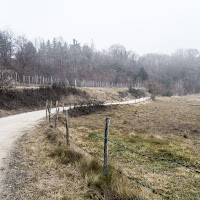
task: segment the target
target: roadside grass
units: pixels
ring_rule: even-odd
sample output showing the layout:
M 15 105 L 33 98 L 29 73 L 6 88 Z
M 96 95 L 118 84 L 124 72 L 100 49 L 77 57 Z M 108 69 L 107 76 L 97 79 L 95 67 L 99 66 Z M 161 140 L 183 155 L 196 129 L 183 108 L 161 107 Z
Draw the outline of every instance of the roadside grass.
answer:
M 104 136 L 105 117 L 111 117 L 110 136 L 110 141 L 115 141 L 122 145 L 126 146 L 133 150 L 149 156 L 163 158 L 177 161 L 188 165 L 200 171 L 200 136 L 200 110 L 193 108 L 200 106 L 200 96 L 190 96 L 186 97 L 181 97 L 163 98 L 159 99 L 155 102 L 146 103 L 139 105 L 130 105 L 118 106 L 110 110 L 89 115 L 69 119 L 70 128 L 70 136 L 77 142 L 98 157 L 103 159 L 103 140 L 92 136 L 93 133 L 99 136 Z M 128 175 L 150 186 L 159 192 L 174 199 L 200 199 L 200 175 L 176 163 L 146 158 L 133 153 L 111 143 L 109 143 L 109 163 L 118 169 L 124 172 Z M 144 187 L 137 186 L 146 199 L 160 199 L 159 195 L 148 193 Z M 134 188 L 137 184 L 132 182 Z
M 21 154 L 20 156 L 21 160 L 18 160 L 18 166 L 23 174 L 25 174 L 24 179 L 19 180 L 17 185 L 12 186 L 17 187 L 17 191 L 13 188 L 15 192 L 14 197 L 23 200 L 27 199 L 50 200 L 54 199 L 58 200 L 79 199 L 91 199 L 102 200 L 106 199 L 110 200 L 114 199 L 129 200 L 129 199 L 146 200 L 143 196 L 139 195 L 139 191 L 137 187 L 133 188 L 131 183 L 112 170 L 110 170 L 107 178 L 103 174 L 103 168 L 101 163 L 93 159 L 81 150 L 74 147 L 73 145 L 67 146 L 64 139 L 51 125 L 42 124 L 37 130 L 37 132 L 32 133 L 21 145 Z
M 104 111 L 99 111 L 92 114 L 69 118 L 70 134 L 70 139 L 103 161 L 103 140 L 92 135 L 104 136 L 105 122 L 105 117 L 111 117 L 110 136 L 110 141 L 115 141 L 136 151 L 154 157 L 160 157 L 175 160 L 187 164 L 200 171 L 200 142 L 199 138 L 200 130 L 200 96 L 188 96 L 184 97 L 161 98 L 154 102 L 143 103 L 135 105 L 123 105 L 112 107 Z M 95 160 L 89 155 L 71 143 L 67 146 L 65 140 L 52 125 L 44 124 L 26 139 L 28 140 L 22 144 L 22 159 L 19 164 L 21 169 L 23 169 L 27 178 L 23 181 L 20 192 L 20 199 L 32 199 L 47 200 L 54 199 L 63 200 L 74 199 L 131 200 L 144 200 L 151 199 L 158 200 L 163 198 L 148 189 L 128 179 L 110 168 L 108 177 L 103 176 L 103 166 L 101 162 Z M 184 200 L 193 199 L 195 200 L 200 199 L 200 175 L 175 163 L 146 158 L 133 153 L 111 143 L 109 143 L 109 164 L 119 170 L 131 177 L 153 188 L 157 191 L 173 199 L 179 199 Z M 65 134 L 65 126 L 60 122 L 57 127 Z M 64 114 L 60 113 L 59 119 L 65 121 Z

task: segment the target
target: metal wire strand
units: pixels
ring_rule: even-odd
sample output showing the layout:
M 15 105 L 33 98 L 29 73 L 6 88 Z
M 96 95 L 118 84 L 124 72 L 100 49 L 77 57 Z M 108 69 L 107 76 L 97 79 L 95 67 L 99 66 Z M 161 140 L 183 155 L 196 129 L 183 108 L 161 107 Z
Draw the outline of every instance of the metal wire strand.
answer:
M 155 193 L 166 199 L 172 200 L 169 198 L 171 197 L 166 196 L 161 193 L 157 192 L 156 190 L 145 184 L 139 181 L 138 180 L 131 177 L 127 175 L 121 171 L 110 165 L 108 165 L 108 166 L 117 172 L 121 174 L 131 180 L 137 183 L 137 184 L 141 184 L 140 185 L 149 189 L 154 193 Z M 71 140 L 69 141 L 73 143 L 73 144 L 81 149 L 90 155 L 94 158 L 103 163 L 104 163 L 104 161 L 94 155 L 85 149 L 81 146 L 77 144 Z
M 121 147 L 124 148 L 124 149 L 136 154 L 141 156 L 146 157 L 150 159 L 160 160 L 162 161 L 166 161 L 178 164 L 182 166 L 195 172 L 195 173 L 199 173 L 200 175 L 200 171 L 196 170 L 197 169 L 192 168 L 188 165 L 184 164 L 174 160 L 162 158 L 149 156 L 133 150 L 129 148 L 114 141 L 108 140 L 109 142 Z M 96 135 L 97 134 L 89 134 L 91 135 L 101 139 L 104 139 L 104 137 Z

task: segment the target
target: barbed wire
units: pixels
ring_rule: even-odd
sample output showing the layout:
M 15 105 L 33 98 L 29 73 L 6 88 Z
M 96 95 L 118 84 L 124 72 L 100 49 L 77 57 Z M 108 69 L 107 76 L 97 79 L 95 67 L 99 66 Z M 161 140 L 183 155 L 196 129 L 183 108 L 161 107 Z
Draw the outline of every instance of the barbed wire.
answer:
M 62 131 L 58 128 L 56 126 L 56 128 L 59 132 L 62 137 L 66 137 L 65 136 Z
M 161 193 L 157 191 L 151 187 L 139 181 L 138 180 L 127 175 L 121 171 L 110 165 L 107 165 L 111 168 L 122 175 L 135 182 L 138 184 L 140 184 L 140 185 L 149 189 L 154 193 L 155 193 L 166 199 L 172 200 L 169 198 L 171 197 L 166 196 Z M 104 161 L 94 155 L 85 149 L 80 145 L 77 144 L 71 140 L 69 141 L 73 143 L 73 144 L 81 149 L 90 155 L 94 158 L 102 163 L 104 163 Z
M 140 181 L 138 181 L 138 180 L 127 175 L 121 171 L 110 165 L 107 165 L 111 168 L 117 172 L 123 175 L 124 176 L 140 185 L 149 189 L 154 193 L 155 193 L 166 199 L 169 199 L 170 200 L 170 197 L 166 196 L 161 193 L 156 191 L 156 190 L 149 186 L 145 184 Z M 76 144 L 75 142 L 70 139 L 70 142 L 74 144 L 74 145 L 78 147 L 84 151 L 88 154 L 92 156 L 94 158 L 102 163 L 104 163 L 104 161 L 97 157 L 93 154 L 85 149 L 80 145 Z M 65 136 L 61 130 L 57 127 L 55 128 L 60 132 L 61 136 L 65 137 Z M 61 120 L 59 121 L 63 123 L 65 123 L 61 121 Z M 99 136 L 100 137 L 104 139 L 103 137 Z
M 141 156 L 144 157 L 151 159 L 165 161 L 173 163 L 175 163 L 184 167 L 190 170 L 195 172 L 196 173 L 200 174 L 200 171 L 191 167 L 188 165 L 175 160 L 163 158 L 157 157 L 148 156 L 148 155 L 141 153 L 127 147 L 116 142 L 109 139 L 108 140 L 109 142 L 121 147 L 124 148 L 124 149 L 136 154 Z M 91 135 L 101 139 L 104 139 L 104 137 L 96 135 L 97 134 L 91 133 L 93 134 L 89 134 Z M 64 125 L 66 125 L 63 121 L 58 119 L 58 121 L 59 121 Z
M 62 123 L 62 124 L 66 126 L 66 123 L 59 119 L 57 120 Z
M 116 142 L 109 139 L 108 140 L 109 142 L 119 146 L 125 149 L 126 150 L 127 150 L 138 155 L 149 158 L 149 159 L 153 159 L 157 160 L 166 161 L 178 164 L 182 166 L 195 172 L 195 173 L 199 173 L 200 175 L 200 171 L 196 170 L 197 169 L 192 168 L 188 165 L 184 164 L 174 160 L 163 158 L 149 156 L 136 151 L 127 147 Z M 89 134 L 91 135 L 101 139 L 104 139 L 104 137 L 100 136 L 97 135 L 92 133 L 93 134 Z

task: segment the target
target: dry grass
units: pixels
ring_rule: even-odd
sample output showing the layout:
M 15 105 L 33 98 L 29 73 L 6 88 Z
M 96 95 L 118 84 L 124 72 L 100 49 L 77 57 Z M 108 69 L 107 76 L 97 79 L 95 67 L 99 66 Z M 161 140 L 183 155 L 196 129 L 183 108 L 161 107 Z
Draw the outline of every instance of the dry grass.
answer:
M 109 102 L 124 101 L 130 100 L 134 98 L 130 93 L 129 94 L 128 88 L 82 88 L 80 89 L 86 92 L 90 95 L 90 99 L 92 100 L 96 100 L 105 102 L 105 103 Z
M 37 133 L 35 132 L 30 135 L 24 140 L 20 142 L 20 155 L 17 153 L 17 159 L 14 168 L 19 169 L 14 172 L 18 174 L 11 177 L 16 179 L 11 179 L 9 185 L 11 185 L 13 193 L 7 195 L 6 200 L 15 199 L 25 200 L 27 199 L 50 200 L 54 199 L 59 200 L 66 200 L 71 199 L 75 200 L 84 199 L 92 199 L 97 200 L 102 199 L 131 199 L 137 195 L 137 190 L 134 193 L 122 188 L 126 184 L 127 180 L 114 172 L 110 171 L 108 178 L 105 178 L 102 173 L 103 169 L 101 163 L 100 163 L 93 159 L 82 151 L 76 148 L 72 145 L 69 147 L 66 146 L 65 141 L 57 131 L 50 125 L 43 124 L 37 129 Z M 20 169 L 20 174 L 20 179 L 17 178 Z M 80 142 L 77 136 L 75 140 Z M 136 199 L 145 199 L 137 197 Z M 131 196 L 131 198 L 127 198 L 127 196 Z
M 138 105 L 124 105 L 113 107 L 105 111 L 69 119 L 70 129 L 70 139 L 82 146 L 103 160 L 103 141 L 92 136 L 91 132 L 103 137 L 106 117 L 111 117 L 110 139 L 118 142 L 129 147 L 134 150 L 155 157 L 160 157 L 174 159 L 190 165 L 194 168 L 200 170 L 200 143 L 199 139 L 200 131 L 200 96 L 189 96 L 185 97 L 160 98 L 156 101 Z M 143 187 L 111 170 L 107 180 L 102 174 L 102 164 L 95 161 L 83 151 L 71 144 L 70 147 L 66 147 L 65 140 L 51 127 L 44 124 L 37 130 L 37 134 L 32 134 L 22 145 L 22 161 L 20 161 L 20 168 L 23 169 L 27 177 L 18 192 L 20 199 L 56 199 L 60 200 L 71 199 L 120 199 L 124 200 L 133 199 L 143 200 L 148 199 L 163 199 L 158 195 L 153 193 L 148 189 Z M 153 160 L 142 157 L 127 151 L 112 144 L 109 144 L 109 163 L 130 176 L 150 186 L 159 192 L 173 199 L 179 199 L 184 200 L 193 199 L 197 200 L 200 199 L 200 175 L 193 172 L 179 165 L 163 161 Z M 65 127 L 59 123 L 59 129 L 65 132 Z
M 128 91 L 128 89 L 122 88 L 77 88 L 80 89 L 82 91 L 86 92 L 86 96 L 88 93 L 89 97 L 87 97 L 91 100 L 107 102 L 123 101 L 132 99 L 134 98 Z M 40 107 L 36 105 L 35 107 L 28 108 L 23 105 L 21 107 L 13 109 L 12 108 L 8 109 L 0 109 L 0 118 L 3 117 L 15 114 L 31 111 L 35 110 L 44 109 L 45 103 L 45 101 L 50 97 L 46 97 L 46 98 Z M 65 105 L 71 105 L 77 104 L 84 100 L 83 96 L 79 95 L 74 95 L 70 93 L 68 95 L 64 95 L 60 97 L 59 103 L 65 103 Z M 25 88 L 28 90 L 34 88 L 29 87 L 31 88 Z M 7 104 L 9 105 L 9 101 L 11 100 L 8 100 Z M 52 103 L 55 104 L 55 101 Z
M 186 163 L 196 169 L 200 170 L 200 144 L 199 140 L 200 132 L 200 112 L 198 108 L 200 107 L 200 96 L 192 96 L 183 97 L 161 98 L 157 101 L 137 106 L 128 105 L 124 106 L 119 106 L 112 110 L 87 116 L 70 119 L 71 135 L 76 135 L 84 146 L 97 156 L 103 159 L 103 141 L 90 135 L 92 133 L 103 136 L 106 117 L 111 117 L 110 139 L 118 142 L 142 153 L 155 157 L 174 159 L 182 163 Z M 152 160 L 136 155 L 110 144 L 109 148 L 110 156 L 110 163 L 125 172 L 129 175 L 139 180 L 173 199 L 200 199 L 200 183 L 199 185 L 200 175 L 193 172 L 179 165 L 163 161 Z M 151 199 L 160 199 L 159 195 L 155 195 L 142 187 L 137 186 L 133 183 L 134 187 L 139 187 L 144 198 Z

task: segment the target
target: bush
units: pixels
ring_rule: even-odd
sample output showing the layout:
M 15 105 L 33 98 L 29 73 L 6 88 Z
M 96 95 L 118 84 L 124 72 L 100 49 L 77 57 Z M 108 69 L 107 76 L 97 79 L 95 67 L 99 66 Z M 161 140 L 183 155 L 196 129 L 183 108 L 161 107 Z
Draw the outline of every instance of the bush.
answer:
M 136 98 L 146 97 L 147 95 L 146 91 L 143 89 L 139 89 L 129 88 L 129 92 L 132 93 L 130 94 Z
M 100 101 L 83 101 L 79 102 L 77 106 L 75 105 L 74 104 L 74 108 L 69 109 L 69 115 L 72 117 L 78 117 L 84 115 L 88 115 L 92 113 L 94 113 L 100 111 L 105 111 L 108 107 L 104 105 L 104 102 Z
M 161 88 L 158 82 L 152 81 L 151 81 L 148 86 L 148 91 L 151 95 L 151 98 L 154 102 L 156 98 L 156 95 L 157 97 L 160 93 L 161 95 Z
M 163 93 L 163 97 L 164 96 L 170 97 L 174 95 L 173 94 L 172 91 L 165 91 L 167 92 Z

